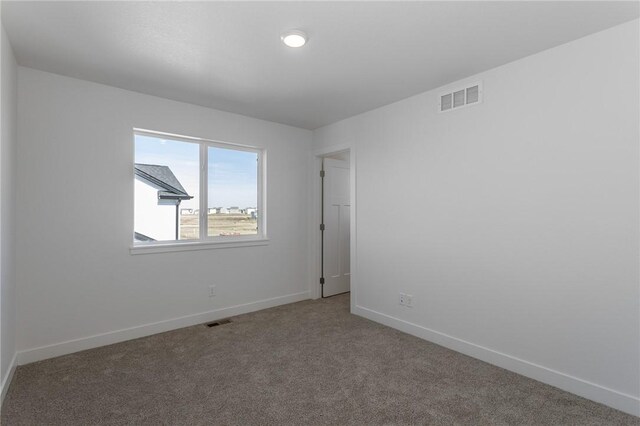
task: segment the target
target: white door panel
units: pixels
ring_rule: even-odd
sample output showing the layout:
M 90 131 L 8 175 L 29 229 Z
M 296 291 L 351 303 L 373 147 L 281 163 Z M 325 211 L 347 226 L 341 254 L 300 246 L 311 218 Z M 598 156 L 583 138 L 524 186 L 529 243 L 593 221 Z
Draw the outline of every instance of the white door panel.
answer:
M 344 205 L 341 211 L 340 232 L 340 242 L 341 264 L 341 273 L 344 275 L 350 275 L 350 205 Z
M 350 291 L 350 222 L 350 188 L 349 181 L 350 175 L 348 162 L 325 158 L 323 164 L 325 173 L 324 182 L 324 219 L 325 229 L 323 235 L 323 248 L 324 274 L 325 282 L 323 291 L 324 297 Z

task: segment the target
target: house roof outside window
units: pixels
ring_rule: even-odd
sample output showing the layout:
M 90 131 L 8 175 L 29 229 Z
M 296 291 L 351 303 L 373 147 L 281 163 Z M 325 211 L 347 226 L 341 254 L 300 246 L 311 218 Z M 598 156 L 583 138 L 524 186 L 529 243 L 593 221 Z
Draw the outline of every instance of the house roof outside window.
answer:
M 161 200 L 188 200 L 194 197 L 189 195 L 168 166 L 135 163 L 134 168 L 136 177 L 137 176 L 158 189 L 158 198 Z

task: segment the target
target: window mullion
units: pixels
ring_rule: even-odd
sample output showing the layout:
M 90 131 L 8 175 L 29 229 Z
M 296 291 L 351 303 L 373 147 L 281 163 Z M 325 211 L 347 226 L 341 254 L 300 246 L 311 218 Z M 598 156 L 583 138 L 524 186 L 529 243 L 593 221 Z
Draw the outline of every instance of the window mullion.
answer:
M 265 179 L 264 172 L 264 161 L 265 151 L 260 151 L 257 156 L 257 183 L 258 187 L 257 192 L 257 205 L 256 207 L 258 211 L 257 230 L 257 234 L 266 237 L 266 229 L 265 200 L 264 195 L 266 191 L 264 179 Z
M 207 239 L 208 219 L 208 197 L 207 184 L 208 176 L 207 178 L 208 170 L 208 154 L 207 145 L 201 142 L 200 147 L 200 184 L 199 223 L 199 237 L 201 241 Z

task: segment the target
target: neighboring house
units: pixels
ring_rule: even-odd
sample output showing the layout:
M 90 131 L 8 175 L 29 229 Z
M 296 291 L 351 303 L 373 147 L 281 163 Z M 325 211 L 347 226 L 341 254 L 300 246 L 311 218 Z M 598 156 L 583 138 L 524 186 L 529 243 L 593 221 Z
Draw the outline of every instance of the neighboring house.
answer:
M 228 212 L 230 214 L 240 214 L 241 212 L 240 208 L 238 207 L 229 207 Z
M 136 163 L 134 167 L 135 177 L 135 209 L 134 228 L 136 241 L 171 240 L 179 240 L 179 206 L 182 200 L 188 200 L 194 198 L 189 195 L 168 166 Z
M 145 235 L 137 232 L 134 232 L 134 237 L 135 241 L 156 241 L 156 240 Z
M 194 213 L 193 209 L 187 208 L 183 208 L 185 209 L 181 209 L 180 214 L 183 215 L 193 215 Z
M 213 214 L 217 214 L 218 213 L 220 208 L 216 207 L 212 208 L 210 208 L 208 209 L 208 213 L 209 215 Z
M 229 214 L 229 209 L 228 209 L 225 207 L 221 207 L 219 210 L 219 214 Z

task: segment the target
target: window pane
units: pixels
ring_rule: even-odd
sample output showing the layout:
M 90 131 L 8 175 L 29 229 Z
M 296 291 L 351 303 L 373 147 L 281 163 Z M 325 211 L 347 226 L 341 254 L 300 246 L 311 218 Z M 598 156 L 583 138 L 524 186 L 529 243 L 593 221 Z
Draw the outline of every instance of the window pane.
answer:
M 198 217 L 199 199 L 199 144 L 142 135 L 135 135 L 135 218 L 134 223 L 135 241 L 158 241 L 199 239 L 199 221 Z
M 258 154 L 254 152 L 241 151 L 214 147 L 208 147 L 208 236 L 256 235 L 258 231 L 258 161 Z

